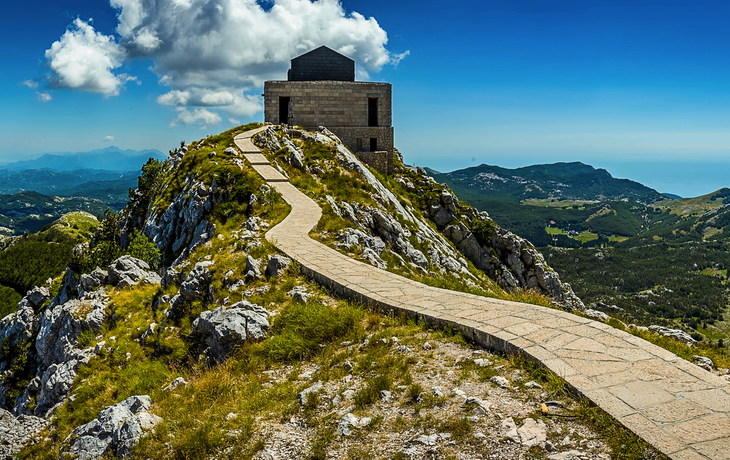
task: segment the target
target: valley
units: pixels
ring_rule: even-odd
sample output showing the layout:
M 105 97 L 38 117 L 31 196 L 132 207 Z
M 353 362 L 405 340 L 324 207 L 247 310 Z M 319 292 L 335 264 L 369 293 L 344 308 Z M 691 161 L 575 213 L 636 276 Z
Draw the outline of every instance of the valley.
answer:
M 699 197 L 672 199 L 632 181 L 614 179 L 604 171 L 578 164 L 559 163 L 509 170 L 485 165 L 445 174 L 430 171 L 432 177 L 451 186 L 460 198 L 489 214 L 497 223 L 525 237 L 540 247 L 549 263 L 561 273 L 587 305 L 626 322 L 647 326 L 653 324 L 687 330 L 694 338 L 725 345 L 730 331 L 727 309 L 730 298 L 727 269 L 730 265 L 730 189 L 726 188 Z M 534 171 L 544 171 L 545 176 L 540 176 Z

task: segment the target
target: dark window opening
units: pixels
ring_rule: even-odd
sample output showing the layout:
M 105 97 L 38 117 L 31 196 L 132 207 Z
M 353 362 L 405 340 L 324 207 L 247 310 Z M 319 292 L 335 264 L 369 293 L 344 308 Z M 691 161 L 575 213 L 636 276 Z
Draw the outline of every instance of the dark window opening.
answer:
M 279 124 L 290 124 L 289 121 L 290 115 L 289 111 L 290 103 L 290 97 L 279 97 Z
M 378 98 L 368 98 L 368 126 L 374 127 L 378 127 Z
M 356 141 L 357 146 L 356 150 L 359 152 L 362 152 L 363 150 L 363 139 L 361 138 L 357 138 Z
M 370 151 L 373 152 L 377 151 L 377 138 L 370 138 Z

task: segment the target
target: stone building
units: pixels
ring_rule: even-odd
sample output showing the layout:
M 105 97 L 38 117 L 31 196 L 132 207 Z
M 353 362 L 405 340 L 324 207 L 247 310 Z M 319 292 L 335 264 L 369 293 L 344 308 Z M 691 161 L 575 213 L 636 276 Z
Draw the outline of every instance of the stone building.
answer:
M 355 80 L 355 61 L 326 47 L 325 45 L 292 59 L 287 81 L 266 81 L 264 87 L 265 121 L 277 124 L 286 124 L 312 130 L 323 125 L 335 134 L 364 162 L 383 174 L 390 174 L 393 170 L 394 138 L 392 123 L 392 85 L 388 83 L 360 82 Z

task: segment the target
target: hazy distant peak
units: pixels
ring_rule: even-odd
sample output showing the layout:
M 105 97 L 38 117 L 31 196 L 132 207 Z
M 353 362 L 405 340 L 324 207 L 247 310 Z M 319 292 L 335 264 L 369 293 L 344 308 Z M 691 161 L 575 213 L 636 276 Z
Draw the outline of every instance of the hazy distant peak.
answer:
M 151 157 L 162 160 L 166 158 L 165 154 L 155 149 L 147 149 L 138 151 L 129 149 L 123 150 L 115 146 L 111 146 L 90 151 L 73 153 L 69 152 L 47 153 L 33 159 L 10 163 L 0 166 L 0 168 L 16 171 L 31 169 L 58 171 L 69 171 L 83 169 L 91 169 L 115 171 L 126 171 L 139 170 L 144 163 Z

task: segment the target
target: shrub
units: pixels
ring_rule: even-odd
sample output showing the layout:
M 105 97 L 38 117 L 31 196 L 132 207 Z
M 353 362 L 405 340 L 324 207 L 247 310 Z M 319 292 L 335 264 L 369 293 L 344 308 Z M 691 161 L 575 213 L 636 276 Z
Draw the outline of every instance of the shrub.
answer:
M 125 252 L 126 254 L 144 261 L 149 265 L 152 270 L 157 270 L 159 267 L 161 255 L 155 244 L 150 241 L 145 235 L 141 234 L 135 229 L 132 234 L 130 243 Z
M 495 234 L 497 225 L 492 220 L 475 219 L 471 222 L 470 229 L 479 243 L 483 246 L 492 246 L 492 239 Z

